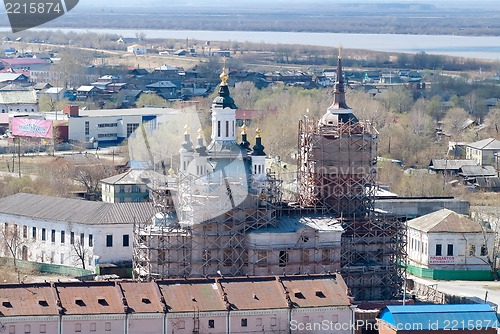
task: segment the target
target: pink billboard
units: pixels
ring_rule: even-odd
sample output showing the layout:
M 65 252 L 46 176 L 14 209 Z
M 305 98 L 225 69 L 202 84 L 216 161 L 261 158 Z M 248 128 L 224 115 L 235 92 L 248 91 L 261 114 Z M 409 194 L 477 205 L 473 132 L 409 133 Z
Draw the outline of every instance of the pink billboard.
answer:
M 14 117 L 12 120 L 12 134 L 15 136 L 31 137 L 38 138 L 52 138 L 53 134 L 52 123 L 51 121 L 35 119 L 24 118 L 18 117 Z

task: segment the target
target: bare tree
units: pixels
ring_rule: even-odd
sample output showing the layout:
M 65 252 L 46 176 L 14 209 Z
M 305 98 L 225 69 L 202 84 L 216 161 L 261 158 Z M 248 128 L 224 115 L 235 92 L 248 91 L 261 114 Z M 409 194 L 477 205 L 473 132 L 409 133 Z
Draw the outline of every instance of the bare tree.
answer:
M 20 282 L 21 280 L 20 275 L 20 271 L 18 266 L 17 257 L 20 255 L 24 261 L 28 259 L 27 235 L 21 236 L 18 230 L 18 224 L 13 224 L 5 223 L 0 233 L 1 237 L 0 243 L 3 243 L 3 248 L 2 253 L 6 256 L 11 257 L 13 260 L 14 269 L 17 277 L 17 281 Z M 27 233 L 27 229 L 26 231 L 22 231 L 22 233 Z
M 100 180 L 108 177 L 113 175 L 115 170 L 114 165 L 110 162 L 104 159 L 92 158 L 91 160 L 80 163 L 73 163 L 73 173 L 72 175 L 74 180 L 82 185 L 85 189 L 88 194 L 99 194 L 100 192 L 99 184 Z
M 483 239 L 483 244 L 480 250 L 480 256 L 474 256 L 490 266 L 491 271 L 495 280 L 500 280 L 500 276 L 498 272 L 498 265 L 500 246 L 500 219 L 496 216 L 482 212 L 478 210 L 474 210 L 472 214 L 474 220 L 481 226 Z M 489 243 L 492 233 L 493 235 L 493 243 Z
M 72 252 L 74 257 L 77 261 L 81 263 L 83 269 L 86 269 L 86 261 L 88 254 L 88 250 L 85 246 L 82 240 L 75 240 L 75 241 L 72 246 Z

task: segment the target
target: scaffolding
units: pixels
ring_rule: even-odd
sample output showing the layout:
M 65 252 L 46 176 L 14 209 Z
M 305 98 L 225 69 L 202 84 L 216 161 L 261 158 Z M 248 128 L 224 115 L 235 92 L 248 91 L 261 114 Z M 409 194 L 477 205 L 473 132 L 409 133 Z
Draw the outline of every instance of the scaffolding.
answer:
M 405 224 L 401 220 L 378 214 L 374 211 L 374 203 L 376 187 L 376 148 L 378 132 L 370 124 L 355 121 L 326 125 L 305 118 L 299 122 L 298 181 L 299 185 L 298 200 L 301 207 L 336 217 L 341 221 L 345 231 L 342 236 L 341 255 L 341 272 L 354 297 L 358 300 L 386 300 L 400 295 L 405 273 L 404 265 L 406 238 Z
M 174 277 L 201 277 L 211 275 L 243 275 L 248 264 L 248 253 L 244 244 L 245 235 L 249 230 L 275 224 L 281 208 L 281 182 L 276 175 L 268 174 L 264 180 L 256 180 L 250 175 L 244 175 L 240 178 L 223 174 L 203 178 L 180 172 L 178 176 L 177 189 L 172 189 L 176 212 L 175 218 L 171 213 L 174 207 L 166 207 L 161 218 L 156 223 L 146 222 L 137 225 L 134 230 L 134 277 L 144 279 Z
M 345 231 L 342 237 L 341 272 L 354 297 L 359 300 L 390 300 L 396 297 L 400 297 L 405 276 L 405 269 L 404 264 L 406 257 L 406 230 L 404 220 L 379 214 L 373 214 L 368 219 L 345 221 Z
M 369 123 L 340 123 L 335 126 L 325 126 L 305 117 L 299 124 L 298 142 L 299 146 L 298 165 L 299 201 L 302 206 L 313 207 L 325 213 L 341 216 L 363 216 L 373 211 L 376 175 L 376 140 L 378 133 Z

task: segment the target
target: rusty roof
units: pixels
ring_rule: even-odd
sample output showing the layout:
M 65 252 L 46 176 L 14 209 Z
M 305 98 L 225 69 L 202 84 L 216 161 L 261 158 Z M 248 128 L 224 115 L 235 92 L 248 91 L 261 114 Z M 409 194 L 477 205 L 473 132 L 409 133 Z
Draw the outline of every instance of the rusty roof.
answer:
M 347 293 L 348 288 L 341 276 L 338 274 L 331 274 L 333 275 L 304 277 L 304 276 L 297 277 L 293 276 L 282 277 L 281 281 L 287 290 L 294 307 L 305 308 L 316 307 L 339 306 L 347 306 L 351 305 L 351 301 Z
M 330 275 L 309 275 L 250 277 L 207 278 L 171 279 L 153 282 L 113 281 L 105 282 L 68 282 L 25 284 L 8 284 L 0 285 L 0 316 L 38 316 L 63 314 L 68 315 L 143 313 L 161 313 L 165 312 L 178 313 L 200 311 L 254 310 L 335 306 L 350 306 L 351 301 L 347 294 L 347 288 L 339 273 Z
M 120 290 L 114 282 L 89 282 L 75 283 L 70 282 L 66 283 L 56 283 L 55 286 L 65 312 L 63 313 L 76 315 L 83 314 L 117 314 L 124 313 L 125 311 Z
M 121 282 L 120 285 L 122 292 L 128 303 L 129 311 L 136 313 L 160 313 L 164 312 L 164 306 L 160 292 L 156 283 L 152 282 Z
M 59 315 L 54 293 L 50 283 L 37 283 L 35 284 L 18 284 L 14 285 L 8 284 L 4 285 L 0 285 L 0 317 L 7 316 L 21 316 L 26 314 L 39 316 L 44 315 Z
M 249 279 L 241 278 L 235 278 L 219 279 L 218 282 L 224 293 L 226 293 L 227 297 L 232 309 L 239 310 L 273 309 L 287 308 L 288 306 L 284 288 L 278 280 L 274 277 L 250 278 Z
M 167 312 L 182 312 L 205 311 L 223 311 L 227 310 L 217 284 L 214 279 L 190 279 L 188 280 L 170 280 L 157 282 L 160 289 L 165 299 L 167 306 Z

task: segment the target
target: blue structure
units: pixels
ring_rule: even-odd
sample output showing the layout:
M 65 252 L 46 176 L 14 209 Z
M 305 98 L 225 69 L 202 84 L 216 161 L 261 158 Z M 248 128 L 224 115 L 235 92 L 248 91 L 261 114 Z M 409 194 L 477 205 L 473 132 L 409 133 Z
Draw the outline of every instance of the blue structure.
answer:
M 439 304 L 437 305 L 402 305 L 387 306 L 381 311 L 377 318 L 381 321 L 394 327 L 396 331 L 449 330 L 482 330 L 494 328 L 498 328 L 498 320 L 496 312 L 487 304 Z M 385 325 L 379 322 L 379 327 Z

